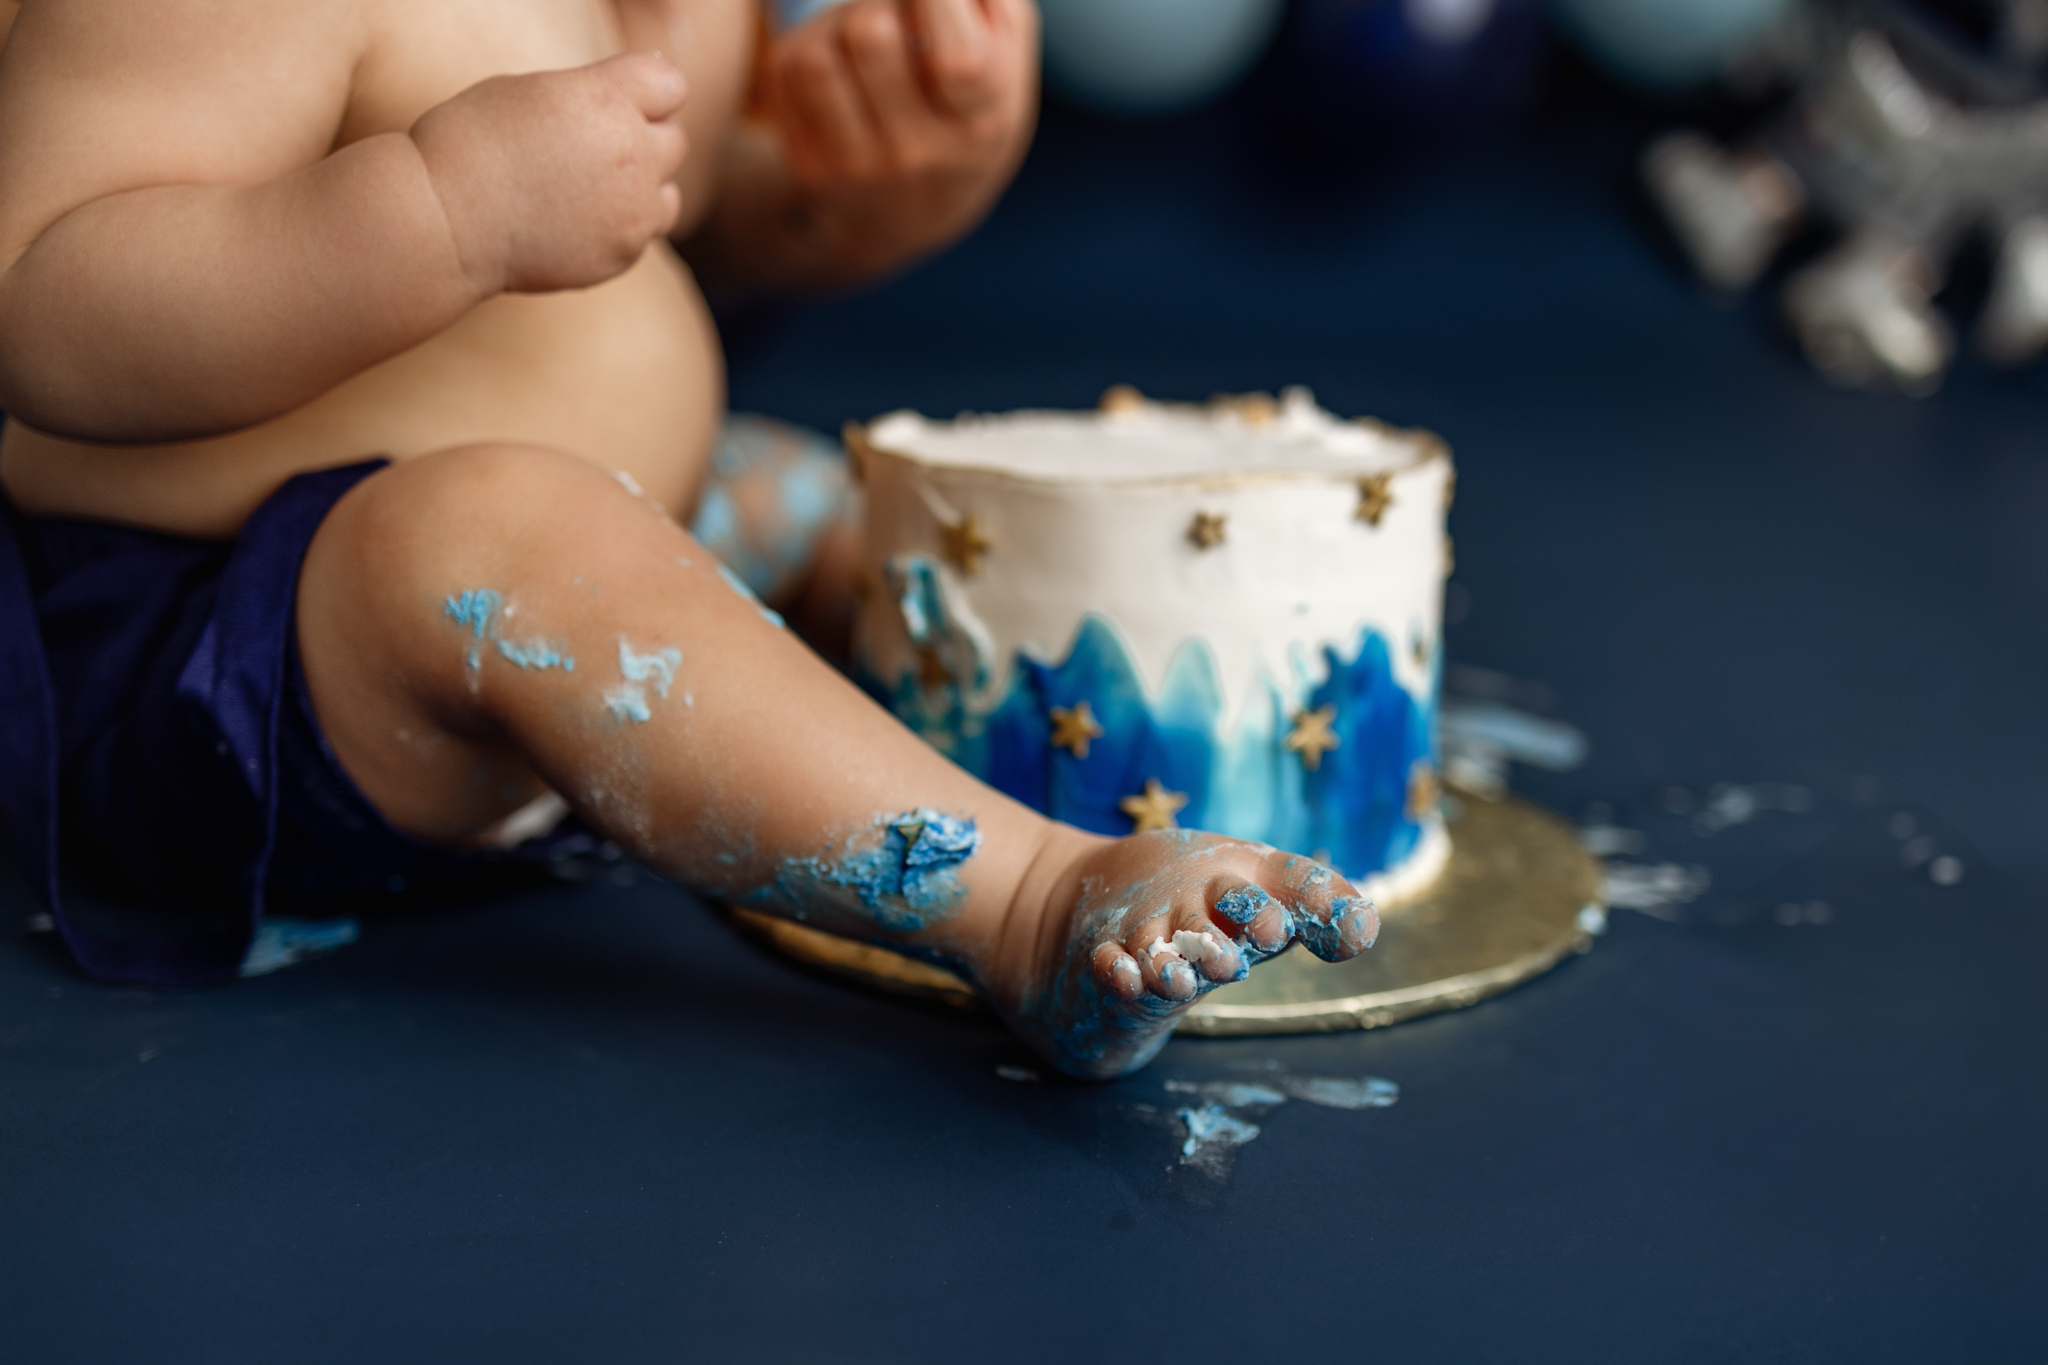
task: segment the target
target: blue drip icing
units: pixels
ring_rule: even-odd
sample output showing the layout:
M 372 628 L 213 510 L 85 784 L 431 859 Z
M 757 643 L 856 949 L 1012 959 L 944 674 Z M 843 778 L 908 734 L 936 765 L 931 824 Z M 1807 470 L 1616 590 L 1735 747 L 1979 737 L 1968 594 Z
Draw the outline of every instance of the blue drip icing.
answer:
M 1324 754 L 1317 771 L 1301 773 L 1305 808 L 1302 812 L 1302 837 L 1282 847 L 1330 850 L 1338 866 L 1364 874 L 1399 862 L 1414 849 L 1422 829 L 1406 812 L 1410 771 L 1417 761 L 1433 761 L 1433 719 L 1393 678 L 1389 643 L 1374 632 L 1366 637 L 1355 660 L 1345 663 L 1334 649 L 1324 649 L 1330 675 L 1310 695 L 1305 709 L 1335 706 L 1340 746 Z M 1371 862 L 1361 863 L 1348 850 L 1375 850 Z
M 1293 725 L 1293 713 L 1270 683 L 1250 705 L 1236 734 L 1219 738 L 1222 699 L 1210 653 L 1197 642 L 1175 655 L 1158 698 L 1150 701 L 1119 637 L 1105 619 L 1085 616 L 1066 659 L 1052 665 L 1019 653 L 1002 700 L 985 717 L 969 713 L 957 684 L 926 688 L 912 672 L 887 685 L 863 669 L 867 689 L 913 729 L 978 777 L 1028 805 L 1090 831 L 1122 836 L 1133 826 L 1119 805 L 1152 778 L 1190 798 L 1178 817 L 1181 824 L 1299 851 L 1322 851 L 1350 876 L 1365 876 L 1397 863 L 1413 851 L 1422 829 L 1406 812 L 1408 780 L 1414 763 L 1433 760 L 1433 702 L 1421 704 L 1394 678 L 1390 645 L 1378 632 L 1367 632 L 1352 658 L 1326 646 L 1327 677 L 1305 699 L 1303 710 L 1332 706 L 1339 747 L 1325 752 L 1313 773 L 1282 741 Z M 1084 759 L 1050 745 L 1050 711 L 1086 700 L 1103 732 Z M 915 594 L 903 604 L 912 634 L 944 635 L 944 622 L 922 619 L 941 607 L 936 594 Z

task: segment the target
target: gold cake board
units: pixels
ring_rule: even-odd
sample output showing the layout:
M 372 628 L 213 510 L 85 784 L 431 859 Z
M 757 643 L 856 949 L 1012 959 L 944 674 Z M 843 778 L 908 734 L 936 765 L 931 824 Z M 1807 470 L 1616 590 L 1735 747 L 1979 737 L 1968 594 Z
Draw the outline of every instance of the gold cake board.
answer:
M 1178 1032 L 1206 1036 L 1277 1034 L 1376 1028 L 1425 1014 L 1468 1006 L 1538 975 L 1592 943 L 1581 913 L 1602 903 L 1601 871 L 1568 824 L 1540 807 L 1512 796 L 1493 802 L 1459 792 L 1445 802 L 1451 852 L 1440 876 L 1414 898 L 1381 907 L 1382 929 L 1374 948 L 1345 964 L 1326 964 L 1303 951 L 1291 951 L 1255 969 L 1248 979 L 1213 991 L 1182 1016 Z M 979 1004 L 971 988 L 950 972 L 881 948 L 835 938 L 797 924 L 736 907 L 735 923 L 797 960 L 876 989 L 973 1009 Z

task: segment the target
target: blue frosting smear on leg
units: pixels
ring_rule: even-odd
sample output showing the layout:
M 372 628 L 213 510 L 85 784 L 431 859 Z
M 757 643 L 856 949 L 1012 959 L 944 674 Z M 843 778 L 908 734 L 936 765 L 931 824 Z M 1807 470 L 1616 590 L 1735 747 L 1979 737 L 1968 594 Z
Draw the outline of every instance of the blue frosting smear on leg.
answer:
M 1120 836 L 1133 830 L 1120 802 L 1142 791 L 1148 777 L 1189 799 L 1177 818 L 1182 825 L 1319 854 L 1354 878 L 1400 863 L 1422 835 L 1407 809 L 1408 783 L 1415 763 L 1433 761 L 1434 701 L 1419 701 L 1395 678 L 1389 644 L 1378 632 L 1364 632 L 1354 653 L 1324 648 L 1325 677 L 1292 707 L 1270 682 L 1248 703 L 1233 735 L 1219 734 L 1223 703 L 1211 654 L 1197 641 L 1175 654 L 1157 698 L 1149 698 L 1119 634 L 1104 619 L 1085 616 L 1066 658 L 1053 664 L 1018 654 L 1007 687 L 992 709 L 970 711 L 957 683 L 926 686 L 913 670 L 891 681 L 863 669 L 863 684 L 900 719 L 975 775 L 1033 808 L 1091 831 Z M 1284 745 L 1297 709 L 1312 711 L 1331 706 L 1339 746 L 1325 752 L 1314 771 Z M 1050 746 L 1052 708 L 1071 709 L 1084 700 L 1104 733 L 1089 744 L 1086 758 Z M 910 622 L 910 616 L 944 609 L 934 594 L 911 601 L 905 623 L 942 637 L 944 622 Z
M 651 719 L 651 712 L 643 688 L 628 682 L 614 687 L 603 693 L 603 700 L 607 710 L 613 718 L 622 722 L 645 723 Z
M 558 668 L 564 671 L 574 671 L 575 659 L 562 652 L 562 644 L 537 638 L 522 642 L 502 639 L 496 642 L 497 652 L 508 661 L 523 669 L 541 669 Z
M 868 846 L 866 837 L 848 841 L 849 847 L 835 856 L 785 859 L 774 883 L 747 896 L 752 904 L 782 909 L 799 919 L 828 918 L 833 907 L 845 903 L 847 891 L 876 926 L 893 933 L 917 932 L 955 914 L 967 892 L 955 870 L 978 850 L 981 837 L 975 823 L 921 808 L 876 822 L 879 839 Z
M 496 591 L 488 588 L 466 590 L 459 594 L 446 596 L 443 613 L 459 624 L 470 628 L 473 640 L 467 654 L 467 665 L 474 670 L 481 664 L 481 646 L 502 598 Z
M 629 684 L 652 683 L 660 697 L 667 699 L 682 657 L 679 648 L 670 647 L 646 653 L 637 653 L 622 636 L 619 642 L 619 667 L 622 675 Z
M 723 562 L 714 565 L 723 582 L 737 594 L 753 605 L 762 617 L 777 628 L 786 628 L 786 622 L 782 615 L 763 604 L 755 591 Z

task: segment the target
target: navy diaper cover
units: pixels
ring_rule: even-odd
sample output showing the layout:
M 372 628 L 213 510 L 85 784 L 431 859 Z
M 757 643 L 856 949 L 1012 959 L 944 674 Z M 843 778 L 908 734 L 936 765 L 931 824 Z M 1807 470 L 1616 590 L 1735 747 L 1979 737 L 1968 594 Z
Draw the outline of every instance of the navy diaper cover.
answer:
M 343 494 L 386 462 L 375 460 L 296 476 L 265 501 L 232 542 L 194 540 L 94 522 L 25 517 L 0 499 L 0 810 L 19 860 L 81 967 L 96 976 L 170 987 L 232 980 L 266 907 L 328 913 L 339 899 L 373 893 L 491 886 L 596 846 L 597 840 L 575 820 L 510 850 L 462 852 L 421 842 L 391 827 L 342 771 L 318 728 L 299 665 L 294 607 L 300 566 L 318 526 Z

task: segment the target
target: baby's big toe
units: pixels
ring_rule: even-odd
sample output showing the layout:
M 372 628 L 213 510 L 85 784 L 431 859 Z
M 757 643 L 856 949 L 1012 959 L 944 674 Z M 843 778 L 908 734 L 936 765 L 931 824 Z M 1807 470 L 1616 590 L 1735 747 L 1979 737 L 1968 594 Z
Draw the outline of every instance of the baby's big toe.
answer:
M 1306 859 L 1289 857 L 1282 872 L 1289 884 L 1293 926 L 1297 937 L 1313 954 L 1326 961 L 1343 961 L 1372 946 L 1380 926 L 1376 907 L 1346 880 L 1328 868 Z
M 1297 934 L 1313 954 L 1326 961 L 1344 961 L 1371 947 L 1377 936 L 1379 922 L 1376 907 L 1371 901 L 1355 894 L 1332 897 L 1323 913 L 1310 911 L 1296 919 Z

